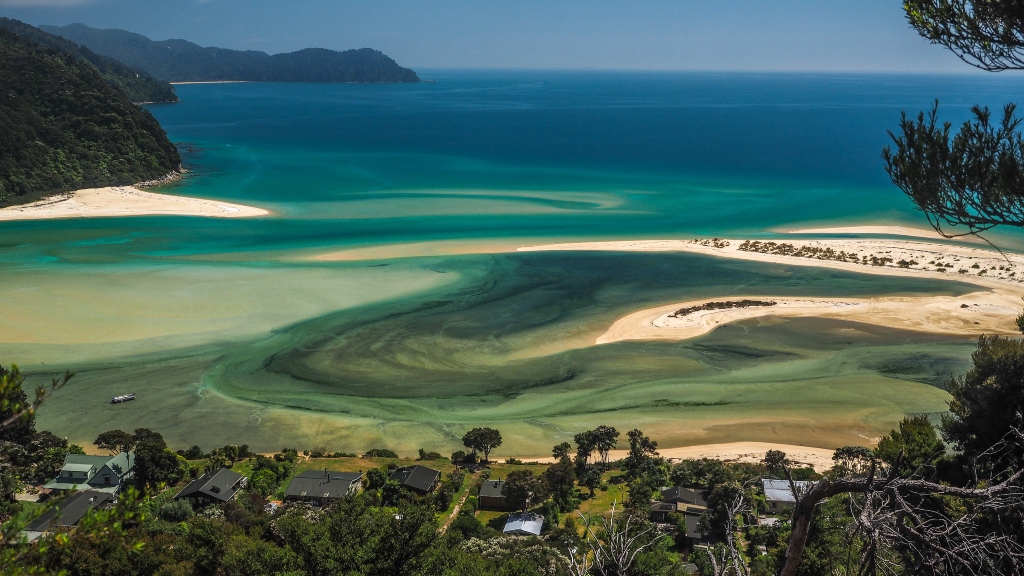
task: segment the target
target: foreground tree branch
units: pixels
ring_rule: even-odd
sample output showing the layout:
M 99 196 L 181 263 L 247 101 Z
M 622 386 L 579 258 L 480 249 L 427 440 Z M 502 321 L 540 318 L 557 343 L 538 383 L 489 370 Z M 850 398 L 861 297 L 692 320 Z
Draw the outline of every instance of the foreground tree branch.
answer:
M 868 543 L 862 555 L 862 573 L 874 574 L 880 571 L 878 550 L 884 546 L 904 545 L 911 548 L 926 567 L 937 572 L 947 571 L 974 574 L 1019 574 L 1024 562 L 1024 551 L 1013 534 L 990 534 L 979 528 L 979 520 L 989 512 L 1013 510 L 1024 512 L 1023 470 L 1017 470 L 1002 480 L 985 487 L 973 488 L 957 487 L 916 478 L 899 478 L 893 472 L 883 479 L 877 479 L 877 464 L 873 464 L 867 476 L 862 478 L 822 478 L 804 493 L 795 493 L 797 501 L 793 512 L 792 530 L 780 576 L 795 576 L 806 546 L 814 509 L 827 498 L 843 494 L 862 497 L 861 514 L 856 515 L 859 526 L 868 535 Z M 970 504 L 968 512 L 958 517 L 951 517 L 941 509 L 931 510 L 920 503 L 944 497 L 960 499 Z M 788 463 L 767 457 L 765 462 L 790 477 Z
M 932 42 L 946 47 L 967 64 L 988 71 L 999 71 L 1024 68 L 1024 3 L 1019 0 L 906 0 L 903 4 L 910 24 L 922 36 Z
M 1022 120 L 1015 116 L 1015 104 L 1004 107 L 1002 120 L 994 121 L 988 108 L 973 107 L 975 119 L 964 123 L 955 135 L 949 122 L 939 123 L 937 103 L 929 113 L 920 113 L 915 120 L 902 116 L 899 135 L 889 132 L 896 149 L 886 148 L 883 152 L 883 160 L 891 179 L 927 216 L 930 224 L 945 237 L 982 233 L 998 225 L 1024 226 L 1024 142 L 1018 129 Z M 943 229 L 943 225 L 966 228 L 966 233 L 954 234 Z

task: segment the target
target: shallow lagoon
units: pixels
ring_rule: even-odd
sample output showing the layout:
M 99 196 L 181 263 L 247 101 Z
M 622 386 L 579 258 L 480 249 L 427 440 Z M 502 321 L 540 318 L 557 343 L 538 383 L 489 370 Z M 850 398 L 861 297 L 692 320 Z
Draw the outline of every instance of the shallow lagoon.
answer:
M 431 71 L 438 84 L 395 86 L 231 84 L 179 87 L 184 104 L 151 108 L 174 140 L 180 142 L 193 177 L 166 191 L 255 204 L 275 211 L 272 218 L 243 221 L 164 217 L 9 223 L 0 225 L 0 362 L 17 361 L 41 378 L 52 370 L 72 369 L 80 375 L 42 409 L 40 425 L 85 442 L 110 423 L 161 429 L 175 444 L 242 442 L 267 450 L 290 444 L 352 450 L 375 446 L 449 448 L 468 425 L 500 424 L 510 451 L 539 454 L 580 428 L 608 422 L 622 429 L 640 425 L 666 445 L 746 439 L 836 446 L 875 437 L 905 414 L 941 412 L 946 397 L 939 385 L 966 365 L 973 342 L 829 321 L 764 319 L 724 327 L 694 341 L 590 345 L 615 319 L 636 309 L 695 298 L 729 295 L 844 295 L 961 293 L 966 286 L 715 260 L 686 255 L 548 254 L 447 255 L 557 240 L 713 236 L 767 236 L 806 224 L 889 223 L 921 226 L 921 218 L 887 180 L 878 157 L 901 110 L 923 110 L 938 96 L 951 119 L 963 118 L 972 103 L 998 105 L 1020 93 L 1021 79 L 1007 76 L 919 77 L 879 76 L 493 73 Z M 118 408 L 104 404 L 110 395 L 139 392 L 140 400 Z M 329 262 L 312 258 L 341 250 L 355 261 Z M 1014 236 L 998 236 L 1004 246 L 1019 246 Z

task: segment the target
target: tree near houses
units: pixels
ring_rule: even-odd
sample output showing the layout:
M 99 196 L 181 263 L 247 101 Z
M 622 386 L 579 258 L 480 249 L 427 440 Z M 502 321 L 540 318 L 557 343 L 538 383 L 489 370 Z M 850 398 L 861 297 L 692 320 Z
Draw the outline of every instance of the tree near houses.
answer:
M 552 447 L 552 455 L 556 460 L 560 460 L 568 457 L 572 449 L 571 444 L 567 442 L 563 442 Z
M 547 486 L 543 480 L 528 470 L 515 470 L 508 475 L 502 486 L 502 493 L 518 510 L 527 511 L 531 503 L 544 500 L 547 496 Z
M 107 450 L 114 454 L 124 451 L 129 451 L 136 445 L 136 438 L 131 434 L 122 430 L 112 430 L 101 433 L 94 441 L 94 444 L 101 449 Z
M 489 452 L 502 444 L 502 436 L 499 431 L 488 427 L 470 429 L 462 438 L 464 446 L 473 450 L 474 456 L 478 451 L 484 453 L 484 461 L 489 461 Z
M 594 446 L 601 458 L 602 465 L 608 465 L 609 452 L 616 447 L 618 439 L 619 433 L 615 428 L 601 425 L 591 432 L 593 433 Z
M 630 449 L 624 463 L 627 474 L 630 478 L 636 478 L 644 475 L 644 472 L 649 470 L 658 454 L 657 449 L 657 442 L 644 435 L 639 429 L 632 429 L 627 434 L 629 441 Z

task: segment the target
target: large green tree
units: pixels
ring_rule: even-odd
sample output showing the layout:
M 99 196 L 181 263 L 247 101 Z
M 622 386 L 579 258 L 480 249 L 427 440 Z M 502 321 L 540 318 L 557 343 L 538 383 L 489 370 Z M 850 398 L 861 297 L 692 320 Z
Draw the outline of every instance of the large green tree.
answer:
M 501 445 L 502 439 L 500 431 L 487 427 L 472 429 L 465 433 L 462 439 L 464 446 L 473 450 L 474 456 L 478 451 L 484 453 L 484 460 L 488 462 L 490 452 Z

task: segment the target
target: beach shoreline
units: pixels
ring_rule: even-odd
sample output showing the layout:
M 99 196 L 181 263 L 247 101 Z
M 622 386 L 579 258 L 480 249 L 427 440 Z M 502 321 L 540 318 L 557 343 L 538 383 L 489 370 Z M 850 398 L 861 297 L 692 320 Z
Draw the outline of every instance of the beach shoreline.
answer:
M 823 448 L 762 442 L 730 442 L 732 443 L 697 445 L 658 449 L 659 455 L 671 462 L 687 459 L 709 458 L 729 463 L 760 463 L 768 450 L 779 450 L 785 452 L 790 460 L 798 466 L 809 466 L 822 473 L 833 466 L 832 456 L 835 450 Z M 552 457 L 519 457 L 523 462 L 554 463 L 558 461 Z M 613 461 L 625 458 L 628 454 L 628 450 L 611 450 L 608 458 Z
M 73 218 L 141 216 L 165 215 L 228 218 L 242 218 L 270 215 L 269 211 L 259 208 L 215 200 L 173 195 L 144 191 L 135 186 L 120 186 L 100 188 L 84 189 L 53 195 L 35 202 L 0 209 L 0 222 Z

